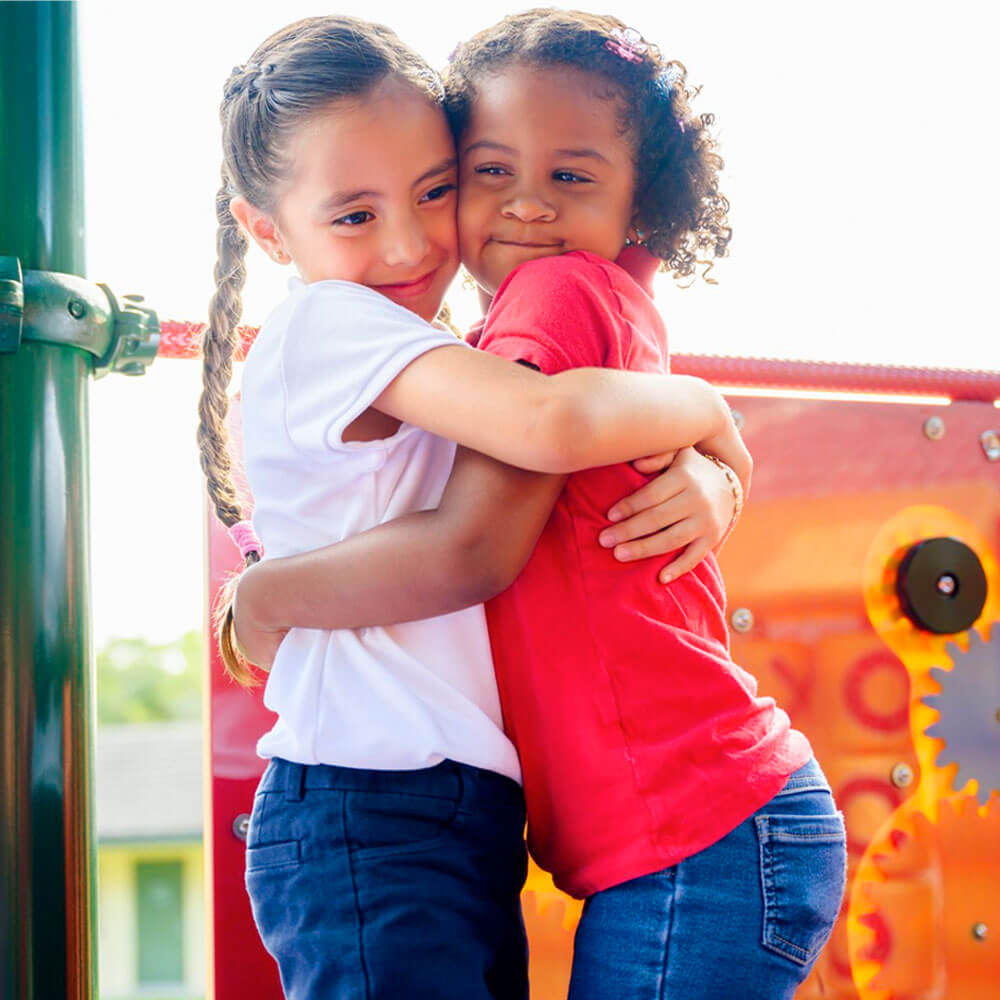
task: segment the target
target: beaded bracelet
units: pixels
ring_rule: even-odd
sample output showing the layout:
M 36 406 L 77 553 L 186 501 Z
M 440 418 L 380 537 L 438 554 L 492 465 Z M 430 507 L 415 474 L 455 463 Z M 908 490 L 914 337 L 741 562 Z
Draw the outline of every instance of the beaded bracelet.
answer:
M 717 546 L 721 546 L 731 533 L 742 512 L 744 500 L 744 494 L 742 484 L 730 466 L 717 456 L 710 453 L 702 453 L 703 457 L 715 464 L 724 474 L 731 488 L 734 502 L 734 510 L 728 526 Z

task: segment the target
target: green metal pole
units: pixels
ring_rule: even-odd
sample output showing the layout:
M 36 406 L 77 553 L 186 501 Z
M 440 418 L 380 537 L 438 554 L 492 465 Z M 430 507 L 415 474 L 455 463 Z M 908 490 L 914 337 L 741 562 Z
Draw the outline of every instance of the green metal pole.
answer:
M 94 912 L 95 849 L 92 832 L 93 662 L 89 592 L 88 401 L 93 355 L 77 347 L 26 338 L 16 351 L 0 355 L 0 771 L 0 950 L 0 994 L 6 998 L 90 998 L 96 995 Z M 25 269 L 83 274 L 82 135 L 75 3 L 0 3 L 0 254 L 18 258 Z

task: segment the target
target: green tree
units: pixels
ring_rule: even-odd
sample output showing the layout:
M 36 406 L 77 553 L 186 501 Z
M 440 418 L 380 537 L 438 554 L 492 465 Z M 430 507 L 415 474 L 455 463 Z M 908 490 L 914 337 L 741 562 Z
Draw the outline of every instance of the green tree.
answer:
M 203 668 L 205 652 L 205 639 L 202 632 L 192 631 L 171 642 L 156 645 L 140 638 L 117 638 L 109 641 L 97 654 L 97 713 L 98 725 L 201 718 Z

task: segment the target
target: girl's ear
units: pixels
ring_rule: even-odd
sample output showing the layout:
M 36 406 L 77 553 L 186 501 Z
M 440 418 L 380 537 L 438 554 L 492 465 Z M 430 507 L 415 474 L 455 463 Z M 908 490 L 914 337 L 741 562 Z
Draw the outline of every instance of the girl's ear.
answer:
M 280 263 L 285 263 L 290 259 L 283 246 L 273 218 L 255 207 L 244 196 L 235 196 L 230 203 L 230 211 L 245 231 L 268 256 Z

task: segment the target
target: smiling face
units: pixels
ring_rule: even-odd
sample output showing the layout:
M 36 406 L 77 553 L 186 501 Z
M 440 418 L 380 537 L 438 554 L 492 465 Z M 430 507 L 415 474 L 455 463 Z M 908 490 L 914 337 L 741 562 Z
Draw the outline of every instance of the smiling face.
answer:
M 306 282 L 335 278 L 366 285 L 429 321 L 435 317 L 458 265 L 456 225 L 456 167 L 453 143 L 442 110 L 407 84 L 390 76 L 363 99 L 341 99 L 299 129 L 286 151 L 293 171 L 278 200 L 274 218 L 274 252 L 288 253 Z
M 619 104 L 597 77 L 572 68 L 513 65 L 483 80 L 470 111 L 467 128 L 459 143 L 460 165 L 459 231 L 462 261 L 485 293 L 492 295 L 514 267 L 526 261 L 575 250 L 587 250 L 611 260 L 618 256 L 632 223 L 635 179 L 631 138 L 620 130 Z

